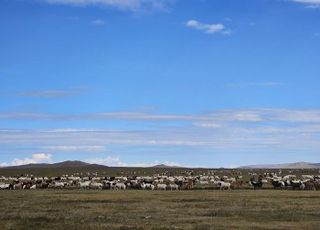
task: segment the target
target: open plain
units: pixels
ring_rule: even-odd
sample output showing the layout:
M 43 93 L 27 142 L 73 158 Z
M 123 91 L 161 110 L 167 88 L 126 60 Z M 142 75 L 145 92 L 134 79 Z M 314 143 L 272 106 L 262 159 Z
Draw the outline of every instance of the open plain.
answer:
M 155 191 L 129 190 L 123 191 L 101 190 L 24 190 L 16 191 L 2 190 L 0 194 L 0 217 L 1 229 L 139 229 L 319 229 L 320 223 L 320 192 L 316 191 L 259 190 L 236 190 L 228 191 L 206 190 L 172 191 Z

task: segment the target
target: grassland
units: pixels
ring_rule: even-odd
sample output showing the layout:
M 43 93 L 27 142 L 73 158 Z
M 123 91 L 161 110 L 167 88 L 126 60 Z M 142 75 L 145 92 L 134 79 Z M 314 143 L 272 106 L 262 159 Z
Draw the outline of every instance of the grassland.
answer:
M 27 190 L 23 191 L 0 191 L 0 217 L 1 229 L 320 229 L 320 192 L 312 191 L 282 191 L 266 190 L 254 191 L 248 190 L 226 191 L 210 191 L 206 190 L 186 191 L 126 191 L 58 190 Z

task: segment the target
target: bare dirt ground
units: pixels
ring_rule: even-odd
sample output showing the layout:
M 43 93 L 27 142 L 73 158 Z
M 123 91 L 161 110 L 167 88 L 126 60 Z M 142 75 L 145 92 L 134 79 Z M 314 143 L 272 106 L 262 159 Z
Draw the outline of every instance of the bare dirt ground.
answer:
M 264 190 L 257 191 L 247 190 L 225 191 L 200 190 L 192 191 L 126 191 L 62 190 L 43 190 L 27 191 L 21 190 L 19 191 L 0 191 L 0 217 L 1 229 L 319 229 L 320 223 L 320 192 L 314 191 L 286 191 Z

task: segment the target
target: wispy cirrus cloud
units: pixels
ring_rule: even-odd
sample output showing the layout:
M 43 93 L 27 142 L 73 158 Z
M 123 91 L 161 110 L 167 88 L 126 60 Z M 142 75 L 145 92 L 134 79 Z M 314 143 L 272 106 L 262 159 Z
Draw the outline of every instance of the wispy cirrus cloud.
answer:
M 102 152 L 106 151 L 106 147 L 102 145 L 64 145 L 58 145 L 54 146 L 47 146 L 41 147 L 44 149 L 53 152 Z
M 204 128 L 221 128 L 222 126 L 221 124 L 212 122 L 197 122 L 193 124 L 194 126 Z
M 298 122 L 320 122 L 320 109 L 292 109 L 270 108 L 258 108 L 256 109 L 241 109 L 219 110 L 214 111 L 201 114 L 161 114 L 138 112 L 110 112 L 86 114 L 65 114 L 43 113 L 28 113 L 26 112 L 0 113 L 0 120 L 34 120 L 36 121 L 41 120 L 64 121 L 81 120 L 94 121 L 115 120 L 138 121 L 168 122 L 172 121 L 191 122 L 193 123 L 198 122 L 216 122 L 220 123 L 225 122 L 258 122 L 275 121 Z M 71 133 L 74 129 L 65 129 Z
M 231 32 L 231 31 L 226 29 L 224 24 L 219 23 L 213 24 L 203 23 L 197 20 L 188 20 L 186 24 L 187 27 L 202 31 L 208 34 L 213 34 L 217 33 L 226 34 L 230 34 Z
M 81 114 L 63 114 L 41 113 L 18 112 L 6 113 L 0 113 L 0 119 L 21 120 L 35 120 L 33 121 L 42 120 L 62 121 L 83 120 L 93 121 L 100 120 L 116 120 L 139 121 L 167 122 L 172 121 L 215 121 L 242 121 L 253 122 L 260 121 L 262 118 L 260 113 L 254 110 L 240 111 L 242 110 L 234 111 L 229 111 L 218 111 L 206 114 L 193 114 L 189 115 L 177 114 L 156 114 L 136 112 L 107 112 L 103 113 Z
M 105 25 L 105 21 L 100 19 L 95 19 L 97 20 L 93 20 L 92 19 L 91 24 L 97 26 L 101 26 Z
M 291 1 L 300 3 L 311 4 L 316 4 L 320 5 L 320 0 L 291 0 Z
M 282 82 L 276 81 L 265 81 L 263 82 L 245 82 L 233 83 L 227 84 L 227 87 L 232 88 L 239 88 L 256 87 L 273 87 L 286 85 Z
M 17 93 L 18 96 L 23 97 L 29 97 L 48 98 L 63 98 L 75 96 L 79 95 L 88 91 L 90 89 L 86 87 L 73 87 L 75 88 L 65 89 L 52 89 L 34 90 L 24 91 Z
M 55 114 L 38 113 L 26 112 L 9 112 L 7 113 L 0 113 L 0 119 L 7 119 L 26 120 L 70 120 L 74 119 L 72 116 Z
M 66 152 L 81 152 L 85 153 L 102 152 L 106 151 L 104 146 L 114 145 L 137 146 L 180 146 L 229 151 L 248 151 L 260 149 L 272 149 L 274 148 L 282 150 L 295 149 L 316 150 L 320 148 L 320 110 L 288 109 L 245 109 L 241 110 L 230 110 L 216 111 L 211 113 L 198 115 L 173 115 L 169 117 L 166 115 L 156 115 L 140 114 L 141 118 L 136 114 L 134 118 L 130 115 L 123 114 L 120 119 L 128 119 L 128 121 L 135 121 L 135 119 L 144 119 L 138 122 L 153 120 L 158 125 L 147 129 L 117 128 L 119 129 L 84 129 L 82 128 L 14 130 L 6 129 L 0 130 L 0 145 L 5 146 L 21 146 L 33 144 L 35 146 L 39 146 L 33 151 Z M 175 121 L 183 121 L 184 126 L 167 126 L 166 122 L 172 119 Z M 115 116 L 107 119 L 117 119 Z
M 71 92 L 63 90 L 35 90 L 33 91 L 28 91 L 20 93 L 19 92 L 19 96 L 26 97 L 35 97 L 52 98 L 67 97 L 73 95 L 73 92 Z
M 173 4 L 175 0 L 37 0 L 39 1 L 51 4 L 69 5 L 74 6 L 103 6 L 112 7 L 123 10 L 137 11 L 148 10 L 166 10 Z
M 135 130 L 109 130 L 107 129 L 98 131 L 78 132 L 74 129 L 73 133 L 59 132 L 49 132 L 46 130 L 26 130 L 22 132 L 6 131 L 0 132 L 0 146 L 6 146 L 7 151 L 15 152 L 17 146 L 31 146 L 27 149 L 44 150 L 45 146 L 65 145 L 80 146 L 84 143 L 88 145 L 107 146 L 126 146 L 130 149 L 133 146 L 151 149 L 161 149 L 163 147 L 178 148 L 185 147 L 195 149 L 206 149 L 212 151 L 231 151 L 237 153 L 267 150 L 280 152 L 285 151 L 317 151 L 320 147 L 320 125 L 301 124 L 293 126 L 282 123 L 275 124 L 269 123 L 262 123 L 255 125 L 246 125 L 242 123 L 238 124 L 224 124 L 219 128 L 207 126 L 194 126 L 156 129 L 147 131 Z M 93 152 L 89 149 L 82 149 L 82 151 L 73 151 L 77 148 L 67 148 L 66 153 L 76 152 L 90 156 Z M 56 153 L 61 152 L 53 148 L 49 151 Z
M 320 6 L 320 0 L 290 0 L 290 1 L 298 3 L 305 4 L 307 8 L 319 8 Z

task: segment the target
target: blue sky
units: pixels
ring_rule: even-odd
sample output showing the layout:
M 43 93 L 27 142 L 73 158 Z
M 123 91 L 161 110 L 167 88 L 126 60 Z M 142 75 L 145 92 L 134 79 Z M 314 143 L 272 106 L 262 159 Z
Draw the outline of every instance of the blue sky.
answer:
M 249 164 L 306 161 L 320 162 L 320 110 L 319 106 L 320 92 L 319 64 L 320 42 L 320 1 L 312 0 L 112 0 L 0 0 L 0 166 L 13 165 L 26 163 L 51 162 L 74 159 L 116 166 L 145 166 L 161 163 L 190 166 L 229 167 Z

